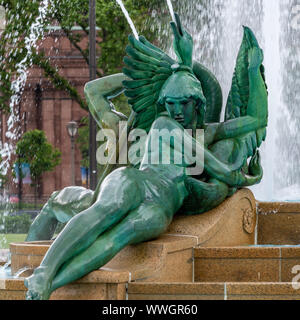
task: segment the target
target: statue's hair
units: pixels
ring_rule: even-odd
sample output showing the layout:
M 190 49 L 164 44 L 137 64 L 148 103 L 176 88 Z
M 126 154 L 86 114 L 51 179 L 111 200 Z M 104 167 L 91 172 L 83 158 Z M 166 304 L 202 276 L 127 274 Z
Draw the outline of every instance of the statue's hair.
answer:
M 174 70 L 175 71 L 165 82 L 160 92 L 159 97 L 157 102 L 159 110 L 165 109 L 165 103 L 167 98 L 192 98 L 196 103 L 196 107 L 198 116 L 198 120 L 199 124 L 203 123 L 205 115 L 206 107 L 206 99 L 203 93 L 201 84 L 199 80 L 195 76 L 190 68 L 185 66 L 178 66 L 179 67 Z

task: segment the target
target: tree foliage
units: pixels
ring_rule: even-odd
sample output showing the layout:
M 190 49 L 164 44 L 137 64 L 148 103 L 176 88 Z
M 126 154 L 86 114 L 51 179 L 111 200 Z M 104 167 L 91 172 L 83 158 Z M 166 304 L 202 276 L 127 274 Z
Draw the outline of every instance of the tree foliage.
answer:
M 99 37 L 103 40 L 98 44 L 100 51 L 98 65 L 104 75 L 112 74 L 121 70 L 122 62 L 125 52 L 125 48 L 128 43 L 128 35 L 132 33 L 129 25 L 121 9 L 115 2 L 117 1 L 97 0 L 96 14 L 97 18 L 97 25 L 99 28 Z M 151 23 L 151 14 L 153 10 L 157 10 L 161 5 L 161 1 L 155 0 L 123 0 L 124 5 L 128 11 L 134 23 L 139 34 L 145 34 L 152 41 L 156 34 L 156 30 Z
M 29 1 L 19 0 L 0 0 L 0 4 L 6 9 L 6 27 L 0 38 L 0 110 L 9 111 L 9 99 L 14 94 L 11 84 L 22 68 L 21 72 L 33 65 L 39 66 L 44 72 L 46 77 L 59 89 L 64 90 L 85 109 L 87 108 L 85 101 L 67 79 L 61 76 L 57 67 L 41 50 L 37 50 L 28 39 L 33 35 L 40 40 L 50 24 L 55 24 L 60 26 L 65 35 L 85 60 L 89 64 L 89 55 L 88 48 L 82 48 L 80 43 L 83 37 L 89 34 L 89 0 L 33 0 Z M 98 77 L 103 76 L 120 71 L 127 41 L 127 36 L 132 32 L 120 8 L 114 0 L 96 0 L 96 12 L 98 32 L 97 48 L 98 54 Z M 147 32 L 147 37 L 151 39 L 155 33 L 149 21 L 152 9 L 159 8 L 160 0 L 124 0 L 124 4 L 128 10 L 139 32 Z M 76 26 L 82 27 L 83 33 L 73 33 L 72 28 Z M 49 4 L 45 11 L 40 10 L 44 3 Z
M 28 41 L 33 34 L 40 42 L 47 33 L 47 27 L 52 24 L 59 26 L 64 34 L 78 51 L 87 64 L 89 64 L 89 50 L 81 45 L 82 38 L 89 35 L 89 0 L 33 0 L 29 1 L 19 0 L 0 0 L 0 5 L 4 6 L 6 13 L 6 27 L 0 38 L 0 110 L 11 112 L 9 102 L 14 93 L 13 80 L 24 73 L 26 69 L 34 65 L 39 67 L 43 70 L 45 77 L 49 79 L 56 88 L 67 92 L 69 96 L 77 102 L 83 109 L 87 109 L 86 102 L 69 80 L 60 75 L 59 69 L 51 59 L 39 48 Z M 125 54 L 125 48 L 128 43 L 128 36 L 132 31 L 121 9 L 115 0 L 96 0 L 97 48 L 97 76 L 101 77 L 121 71 L 123 64 L 122 60 Z M 139 33 L 146 35 L 149 40 L 153 40 L 157 31 L 151 17 L 152 11 L 160 8 L 162 2 L 158 0 L 123 0 L 124 4 L 128 11 Z M 88 165 L 88 122 L 84 121 L 79 133 L 79 139 L 84 165 Z M 116 101 L 117 109 L 125 114 L 129 114 L 127 99 L 123 96 Z M 44 3 L 49 3 L 47 10 L 40 10 Z M 73 32 L 74 27 L 80 27 L 83 32 Z M 18 98 L 21 98 L 21 92 Z
M 20 215 L 15 215 L 11 216 L 11 215 L 4 216 L 2 217 L 3 221 L 3 228 L 5 228 L 1 231 L 5 234 L 27 234 L 32 223 L 32 219 L 30 215 L 28 214 L 24 214 Z
M 44 172 L 51 171 L 58 165 L 60 164 L 61 158 L 61 153 L 58 149 L 54 148 L 47 140 L 44 132 L 36 129 L 37 130 L 27 131 L 20 140 L 17 144 L 16 149 L 16 154 L 18 157 L 17 163 L 25 163 L 29 164 L 31 177 L 35 185 L 41 177 Z

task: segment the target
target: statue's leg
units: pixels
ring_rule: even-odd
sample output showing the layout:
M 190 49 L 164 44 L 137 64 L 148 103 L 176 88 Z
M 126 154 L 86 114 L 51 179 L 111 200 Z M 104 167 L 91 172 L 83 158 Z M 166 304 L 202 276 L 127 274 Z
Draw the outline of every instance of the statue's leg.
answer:
M 28 278 L 24 282 L 28 289 L 28 296 L 32 298 L 45 299 L 51 283 L 54 276 L 63 263 L 87 248 L 96 240 L 99 235 L 117 223 L 130 211 L 139 206 L 143 199 L 144 195 L 143 189 L 136 181 L 134 174 L 137 169 L 122 168 L 116 170 L 112 173 L 104 180 L 97 200 L 93 206 L 73 217 L 68 223 L 51 246 L 43 260 L 32 276 Z
M 49 199 L 31 225 L 27 236 L 25 241 L 30 241 L 49 240 L 51 239 L 57 226 L 58 222 L 51 207 L 52 201 L 55 196 L 56 196 L 57 192 L 54 192 Z
M 93 197 L 93 191 L 86 189 L 82 187 L 68 187 L 60 191 L 55 191 L 51 196 L 48 201 L 44 206 L 39 214 L 35 219 L 32 224 L 30 228 L 27 236 L 26 241 L 30 241 L 49 240 L 51 239 L 57 226 L 58 222 L 66 223 L 74 216 L 80 212 L 87 209 L 91 205 Z
M 67 261 L 61 268 L 53 280 L 52 286 L 50 291 L 52 292 L 58 288 L 78 279 L 90 272 L 101 267 L 111 260 L 113 257 L 127 245 L 149 240 L 158 236 L 164 232 L 172 221 L 172 217 L 166 213 L 165 209 L 153 203 L 143 203 L 141 206 L 134 210 L 124 219 L 112 229 L 99 236 L 97 240 L 88 248 L 83 252 Z

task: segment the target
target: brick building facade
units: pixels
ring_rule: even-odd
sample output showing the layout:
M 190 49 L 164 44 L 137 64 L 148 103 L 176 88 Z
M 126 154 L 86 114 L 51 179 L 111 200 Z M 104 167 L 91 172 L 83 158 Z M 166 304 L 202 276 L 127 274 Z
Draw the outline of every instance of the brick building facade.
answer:
M 22 119 L 18 125 L 22 128 L 22 132 L 35 129 L 43 130 L 48 140 L 52 145 L 60 150 L 62 154 L 61 163 L 53 172 L 45 173 L 42 178 L 42 198 L 45 200 L 53 191 L 62 189 L 67 186 L 71 185 L 71 141 L 67 131 L 67 126 L 68 122 L 73 121 L 79 122 L 84 116 L 87 116 L 87 112 L 80 107 L 78 103 L 71 99 L 68 93 L 56 89 L 44 75 L 41 69 L 34 66 L 29 71 L 27 80 L 19 108 Z M 85 83 L 89 81 L 89 71 L 88 66 L 78 50 L 72 46 L 68 39 L 58 27 L 48 33 L 39 48 L 51 59 L 51 64 L 57 66 L 61 75 L 68 79 L 83 97 L 83 90 Z M 76 185 L 82 185 L 80 167 L 81 155 L 77 145 L 76 147 L 75 156 L 75 181 Z M 23 185 L 23 200 L 29 200 L 34 196 L 34 189 L 28 185 Z M 6 122 L 6 116 L 2 114 L 0 123 L 2 126 L 2 135 L 1 140 L 5 142 Z M 88 37 L 84 37 L 79 45 L 83 48 L 86 48 L 88 44 Z M 12 193 L 18 194 L 18 186 L 14 185 L 10 191 Z M 77 29 L 72 32 L 82 32 Z

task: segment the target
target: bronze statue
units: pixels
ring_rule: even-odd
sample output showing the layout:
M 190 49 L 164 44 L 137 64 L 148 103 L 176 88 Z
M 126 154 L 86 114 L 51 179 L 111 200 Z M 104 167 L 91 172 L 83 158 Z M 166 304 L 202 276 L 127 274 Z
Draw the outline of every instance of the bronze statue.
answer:
M 118 135 L 117 124 L 126 117 L 114 110 L 109 98 L 118 95 L 124 90 L 133 111 L 128 121 L 130 128 L 139 128 L 148 131 L 144 157 L 138 165 L 114 169 L 109 165 L 95 192 L 79 187 L 70 187 L 53 194 L 31 226 L 27 241 L 51 239 L 57 222 L 68 222 L 51 246 L 41 264 L 24 283 L 28 289 L 27 299 L 48 299 L 54 290 L 71 282 L 104 265 L 126 246 L 155 238 L 164 232 L 171 222 L 175 214 L 199 214 L 216 207 L 239 188 L 259 183 L 262 177 L 262 171 L 258 149 L 265 138 L 268 117 L 267 90 L 264 77 L 263 54 L 252 31 L 248 27 L 244 27 L 244 36 L 238 57 L 226 108 L 225 121 L 220 123 L 220 116 L 222 105 L 222 95 L 220 85 L 212 73 L 200 64 L 192 61 L 193 39 L 182 27 L 177 14 L 176 21 L 171 23 L 174 36 L 174 47 L 178 60 L 176 62 L 141 36 L 137 41 L 133 36 L 129 37 L 130 44 L 126 50 L 124 74 L 118 74 L 96 80 L 87 84 L 85 90 L 90 110 L 100 127 L 111 127 Z M 187 170 L 190 165 L 185 163 L 156 164 L 147 161 L 154 154 L 160 156 L 165 152 L 163 148 L 151 149 L 151 140 L 155 131 L 160 129 L 175 130 L 175 140 L 183 137 L 187 143 L 184 147 L 192 152 L 197 147 L 204 152 L 203 173 L 196 176 L 187 175 Z M 204 145 L 198 142 L 193 135 L 196 129 L 204 129 Z M 172 146 L 175 153 L 181 152 L 174 142 Z M 187 134 L 185 129 L 190 129 L 193 134 Z

